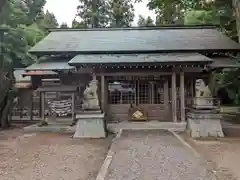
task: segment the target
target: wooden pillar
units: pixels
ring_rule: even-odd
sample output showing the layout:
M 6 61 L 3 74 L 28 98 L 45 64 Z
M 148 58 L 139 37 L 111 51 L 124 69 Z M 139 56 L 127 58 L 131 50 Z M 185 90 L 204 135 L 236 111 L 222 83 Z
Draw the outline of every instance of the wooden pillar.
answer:
M 181 120 L 183 123 L 186 119 L 185 118 L 185 90 L 184 83 L 185 85 L 184 78 L 184 72 L 180 72 L 180 103 L 181 107 L 180 105 Z
M 135 80 L 135 105 L 137 106 L 139 103 L 139 98 L 138 100 L 139 94 L 139 81 L 137 80 Z
M 168 80 L 169 79 L 167 79 L 164 84 L 164 103 L 165 107 L 169 108 L 168 107 L 169 103 L 169 86 L 168 82 L 169 84 Z
M 41 92 L 40 94 L 41 104 L 41 120 L 44 121 L 45 121 L 45 92 Z
M 20 89 L 19 92 L 20 96 L 19 94 L 19 105 L 20 109 L 19 107 L 20 111 L 20 119 L 24 118 L 23 117 L 23 104 L 24 98 L 23 100 L 24 96 L 24 93 L 22 93 L 22 89 Z
M 194 78 L 191 78 L 191 93 L 193 99 L 194 96 Z
M 34 120 L 33 119 L 33 103 L 34 105 L 33 100 L 33 91 L 31 88 L 31 99 L 30 112 L 30 121 Z
M 42 95 L 41 94 L 43 93 L 39 92 L 39 106 L 38 104 L 39 108 L 39 113 L 38 115 L 41 119 L 42 111 Z
M 72 121 L 75 122 L 75 92 L 73 92 L 72 95 Z
M 149 90 L 149 104 L 154 104 L 154 83 L 151 81 L 149 84 L 149 88 L 148 86 Z
M 105 98 L 106 100 L 105 94 L 106 96 L 105 89 L 106 86 L 105 81 L 105 76 L 103 75 L 101 75 L 101 108 L 102 112 L 106 113 L 105 112 Z
M 191 107 L 194 103 L 195 91 L 195 77 L 192 77 L 191 80 Z
M 177 100 L 176 85 L 176 73 L 174 72 L 172 72 L 172 89 L 171 87 L 172 91 L 172 114 L 173 122 L 177 122 Z

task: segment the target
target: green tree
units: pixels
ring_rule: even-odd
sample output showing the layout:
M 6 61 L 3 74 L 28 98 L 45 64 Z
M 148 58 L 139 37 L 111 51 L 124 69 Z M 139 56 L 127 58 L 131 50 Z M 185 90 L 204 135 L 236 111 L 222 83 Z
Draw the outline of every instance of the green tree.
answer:
M 17 27 L 18 24 L 25 24 L 27 22 L 27 18 L 28 18 L 25 12 L 24 13 L 24 7 L 21 2 L 22 1 L 10 0 L 5 4 L 5 6 L 2 11 L 1 13 L 0 24 L 3 24 L 8 25 L 12 27 Z
M 222 31 L 231 38 L 236 41 L 238 40 L 237 31 L 237 26 L 236 22 L 235 11 L 234 6 L 232 2 L 227 0 L 216 0 L 215 5 L 217 12 L 219 16 L 220 20 L 221 31 Z
M 236 24 L 238 36 L 238 41 L 240 44 L 240 1 L 238 0 L 233 0 L 233 4 L 235 11 Z
M 62 23 L 60 26 L 60 28 L 69 28 L 67 24 L 68 23 Z
M 2 8 L 5 7 L 5 2 L 6 4 L 7 0 L 1 0 L 0 3 L 0 14 L 2 12 Z
M 82 21 L 85 27 L 106 27 L 108 22 L 107 9 L 107 5 L 105 0 L 79 0 L 80 4 L 77 8 L 78 12 L 77 13 L 77 17 L 79 17 Z
M 56 28 L 58 27 L 58 23 L 54 14 L 53 14 L 48 11 L 46 11 L 46 13 L 43 12 L 40 14 L 38 16 L 35 23 L 36 23 L 41 30 L 45 32 L 46 35 L 48 33 L 48 29 L 51 28 Z
M 134 17 L 134 11 L 133 4 L 132 0 L 79 0 L 80 4 L 77 8 L 78 10 L 77 17 L 81 19 L 81 23 L 77 23 L 76 18 L 74 21 L 74 26 L 87 27 L 108 27 L 106 26 L 115 27 L 129 27 L 133 21 Z
M 181 1 L 183 0 L 151 0 L 148 4 L 149 9 L 155 11 L 157 15 L 156 22 L 156 24 L 160 24 L 164 25 L 171 24 L 175 24 L 180 20 L 183 18 L 184 12 L 184 3 Z
M 134 9 L 133 2 L 130 0 L 109 0 L 107 4 L 108 4 L 108 9 L 109 23 L 111 27 L 130 27 L 134 19 Z
M 184 18 L 184 24 L 188 25 L 205 24 L 219 24 L 219 17 L 214 11 L 210 10 L 192 10 L 187 12 Z
M 143 27 L 154 26 L 154 22 L 149 15 L 146 19 L 141 15 L 139 15 L 138 23 L 137 23 L 139 27 Z
M 10 124 L 9 114 L 11 110 L 11 106 L 13 101 L 12 95 L 11 97 L 10 93 L 12 89 L 12 76 L 11 71 L 7 65 L 6 61 L 4 61 L 3 47 L 4 36 L 5 32 L 5 28 L 0 28 L 0 85 L 1 83 L 0 90 L 0 95 L 1 93 L 0 100 L 0 124 L 1 128 L 5 128 L 9 126 Z M 9 3 L 5 1 L 4 1 L 0 3 L 1 7 L 0 5 L 0 16 L 3 15 L 2 9 L 3 10 L 5 5 Z
M 72 28 L 82 29 L 83 28 L 87 28 L 83 21 L 78 22 L 75 18 L 72 22 Z
M 44 5 L 46 4 L 46 0 L 23 0 L 22 2 L 25 6 L 25 8 L 23 8 L 27 11 L 25 13 L 28 18 L 28 23 L 27 21 L 26 25 L 30 25 L 34 23 L 35 22 L 36 22 L 37 17 L 42 14 Z
M 9 114 L 11 110 L 13 99 L 13 76 L 12 69 L 18 67 L 22 67 L 29 64 L 33 63 L 36 59 L 36 57 L 29 54 L 28 49 L 42 39 L 47 33 L 47 27 L 57 27 L 57 23 L 56 19 L 53 14 L 48 12 L 44 13 L 43 11 L 43 7 L 45 3 L 45 0 L 9 0 L 4 3 L 4 8 L 0 7 L 0 29 L 6 29 L 7 33 L 6 32 L 3 39 L 3 33 L 0 32 L 0 56 L 1 54 L 0 63 L 0 105 L 0 123 L 1 127 L 7 127 L 9 124 Z M 0 6 L 3 2 L 4 1 L 0 1 Z
M 155 11 L 156 15 L 157 15 L 156 20 L 156 25 L 160 25 L 179 24 L 183 24 L 184 22 L 184 18 L 185 14 L 187 11 L 196 10 L 209 10 L 212 6 L 215 3 L 211 1 L 187 0 L 149 0 L 148 7 L 151 10 Z M 137 3 L 143 1 L 141 0 L 136 0 Z
M 5 40 L 3 44 L 4 53 L 4 57 L 7 62 L 12 62 L 15 69 L 16 65 L 21 65 L 19 66 L 31 64 L 35 59 L 34 57 L 29 55 L 27 51 L 30 47 L 34 45 L 39 41 L 47 34 L 47 30 L 50 26 L 55 27 L 57 26 L 57 22 L 55 17 L 47 11 L 45 14 L 42 10 L 43 7 L 39 7 L 39 2 L 43 6 L 45 1 L 35 0 L 37 1 L 27 1 L 9 0 L 5 5 L 4 11 L 2 12 L 1 16 L 4 20 L 0 22 L 0 27 L 4 27 L 9 30 L 8 34 L 5 36 Z M 30 21 L 34 22 L 29 25 Z M 30 10 L 33 13 L 29 14 Z M 33 6 L 35 3 L 36 7 Z M 14 62 L 18 61 L 18 63 Z

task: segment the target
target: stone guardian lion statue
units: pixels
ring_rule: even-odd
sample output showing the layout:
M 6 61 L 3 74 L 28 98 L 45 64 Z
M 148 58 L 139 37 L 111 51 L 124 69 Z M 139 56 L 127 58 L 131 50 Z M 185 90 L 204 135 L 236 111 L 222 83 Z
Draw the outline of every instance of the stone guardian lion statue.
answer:
M 97 81 L 95 76 L 93 76 L 93 80 L 89 82 L 89 83 L 84 91 L 83 96 L 83 103 L 82 108 L 85 110 L 98 110 L 99 108 L 99 101 L 97 92 L 98 88 L 98 81 Z
M 196 95 L 195 100 L 195 105 L 198 106 L 203 106 L 201 107 L 207 106 L 205 107 L 209 106 L 212 106 L 213 104 L 213 100 L 211 99 L 212 95 L 211 92 L 208 87 L 203 80 L 204 79 L 198 79 L 197 81 L 196 79 L 195 90 L 196 92 L 195 97 Z

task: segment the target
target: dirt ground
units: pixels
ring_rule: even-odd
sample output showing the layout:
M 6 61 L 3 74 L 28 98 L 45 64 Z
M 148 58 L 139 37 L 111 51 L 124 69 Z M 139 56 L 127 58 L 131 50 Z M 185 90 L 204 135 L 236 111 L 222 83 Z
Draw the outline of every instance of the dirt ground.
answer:
M 0 179 L 3 180 L 66 180 L 91 180 L 95 179 L 100 168 L 105 158 L 105 156 L 111 143 L 112 137 L 106 139 L 92 140 L 87 140 L 73 139 L 68 135 L 44 133 L 24 135 L 21 129 L 17 128 L 5 131 L 0 131 Z
M 229 176 L 228 180 L 233 179 L 238 179 L 240 180 L 240 173 L 239 169 L 240 161 L 240 138 L 225 138 L 215 139 L 195 140 L 190 138 L 186 135 L 182 133 L 182 136 L 194 149 L 208 160 L 214 163 L 217 168 L 222 172 L 222 173 L 230 175 Z

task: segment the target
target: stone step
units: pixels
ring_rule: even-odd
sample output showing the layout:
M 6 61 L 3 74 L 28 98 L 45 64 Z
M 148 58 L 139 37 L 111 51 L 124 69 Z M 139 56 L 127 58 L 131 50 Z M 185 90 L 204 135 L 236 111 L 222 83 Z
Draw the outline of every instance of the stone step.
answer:
M 95 110 L 93 111 L 78 111 L 75 113 L 79 115 L 80 114 L 101 114 L 102 113 L 101 110 Z
M 206 110 L 202 109 L 201 110 L 199 109 L 190 109 L 189 113 L 190 111 L 190 113 L 203 114 L 203 113 L 206 114 L 204 113 L 210 114 L 208 113 L 215 114 L 220 112 L 216 109 L 210 109 L 212 110 L 208 109 L 209 110 L 205 109 Z
M 98 118 L 104 119 L 104 114 L 102 113 L 97 113 L 99 114 L 96 113 L 94 114 L 77 114 L 76 117 L 77 121 L 79 119 L 100 119 Z
M 77 114 L 76 116 L 77 122 L 76 131 L 74 135 L 74 138 L 102 138 L 106 137 L 105 126 L 104 118 L 104 114 L 100 113 L 98 114 Z
M 213 109 L 217 109 L 217 106 L 210 106 L 212 105 L 208 106 L 204 105 L 203 106 L 199 105 L 193 105 L 193 108 L 196 109 L 200 110 L 203 109 L 204 111 L 204 109 L 208 110 L 209 108 L 209 110 Z
M 191 113 L 187 114 L 188 119 L 189 118 L 198 119 L 220 119 L 223 117 L 219 114 L 198 114 Z

